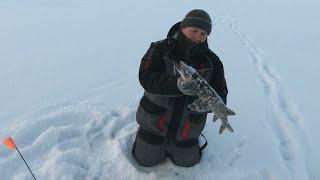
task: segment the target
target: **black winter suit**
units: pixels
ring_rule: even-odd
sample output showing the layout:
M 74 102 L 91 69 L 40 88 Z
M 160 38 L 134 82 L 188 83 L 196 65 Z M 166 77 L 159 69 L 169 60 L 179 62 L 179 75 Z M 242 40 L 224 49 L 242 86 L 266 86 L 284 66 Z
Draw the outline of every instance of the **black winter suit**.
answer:
M 174 62 L 184 61 L 188 65 L 194 67 L 199 73 L 213 87 L 226 104 L 228 90 L 224 75 L 223 65 L 216 54 L 213 53 L 208 47 L 207 41 L 196 45 L 186 38 L 180 30 L 180 22 L 171 27 L 166 39 L 152 43 L 146 54 L 144 56 L 141 61 L 139 73 L 139 80 L 145 91 L 138 108 L 136 115 L 136 119 L 139 125 L 140 125 L 132 151 L 133 155 L 139 164 L 143 166 L 154 166 L 164 161 L 169 156 L 175 165 L 188 167 L 192 166 L 200 161 L 201 157 L 201 152 L 198 139 L 205 125 L 207 114 L 193 111 L 187 108 L 187 105 L 193 102 L 198 97 L 185 95 L 177 88 L 177 79 L 179 76 L 174 67 Z

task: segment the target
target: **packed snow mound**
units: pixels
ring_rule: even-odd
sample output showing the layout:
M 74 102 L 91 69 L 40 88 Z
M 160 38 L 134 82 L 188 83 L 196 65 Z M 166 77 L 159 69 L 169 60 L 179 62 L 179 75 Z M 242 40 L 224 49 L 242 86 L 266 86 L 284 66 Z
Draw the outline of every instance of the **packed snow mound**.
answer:
M 17 128 L 12 136 L 15 140 L 18 146 L 36 175 L 40 179 L 96 179 L 101 176 L 101 172 L 97 172 L 96 167 L 104 163 L 108 166 L 110 159 L 121 157 L 119 154 L 123 153 L 127 158 L 130 154 L 129 148 L 136 126 L 134 123 L 134 115 L 133 111 L 127 108 L 105 112 L 104 110 L 100 111 L 95 107 L 91 107 L 79 105 L 68 105 L 53 109 L 49 108 L 47 112 L 37 113 L 24 118 L 23 122 Z M 4 179 L 29 179 L 30 175 L 17 153 L 8 151 L 1 147 L 1 158 L 0 165 Z
M 192 179 L 196 178 L 207 179 L 214 177 L 221 179 L 229 179 L 233 177 L 246 178 L 260 178 L 269 173 L 265 171 L 260 172 L 255 170 L 250 171 L 240 168 L 236 168 L 232 167 L 234 162 L 240 159 L 242 155 L 243 147 L 247 145 L 247 138 L 242 138 L 236 143 L 226 149 L 214 149 L 209 148 L 200 164 L 188 169 L 175 166 L 169 159 L 164 163 L 153 168 L 145 168 L 141 167 L 136 163 L 131 154 L 131 150 L 137 128 L 138 127 L 135 121 L 135 108 L 124 107 L 113 110 L 106 110 L 100 106 L 89 106 L 81 103 L 76 105 L 66 105 L 54 108 L 49 108 L 45 111 L 24 117 L 24 120 L 15 131 L 12 135 L 25 158 L 38 179 L 118 179 L 154 179 L 159 178 L 170 179 L 174 178 L 181 179 Z M 3 179 L 15 179 L 17 180 L 30 179 L 31 177 L 19 156 L 16 152 L 10 152 L 1 146 L 1 158 L 0 165 Z

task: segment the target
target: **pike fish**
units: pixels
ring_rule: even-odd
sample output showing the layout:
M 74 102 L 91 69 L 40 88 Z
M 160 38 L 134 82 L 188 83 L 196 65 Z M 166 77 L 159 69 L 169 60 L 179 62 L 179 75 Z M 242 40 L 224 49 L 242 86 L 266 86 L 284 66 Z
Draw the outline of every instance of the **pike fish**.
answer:
M 182 61 L 181 60 L 179 64 L 175 63 L 175 68 L 179 73 L 181 75 L 177 83 L 183 83 L 187 81 L 194 80 L 199 84 L 199 91 L 197 94 L 198 98 L 195 101 L 188 105 L 188 107 L 192 110 L 199 112 L 213 112 L 214 114 L 213 122 L 214 122 L 219 119 L 223 122 L 222 123 L 221 126 L 219 130 L 219 134 L 223 134 L 221 133 L 227 128 L 230 132 L 234 132 L 228 121 L 228 116 L 231 115 L 235 115 L 236 113 L 227 107 L 226 106 L 221 98 L 218 94 L 208 83 L 205 79 L 201 77 L 197 71 L 192 67 L 187 65 Z

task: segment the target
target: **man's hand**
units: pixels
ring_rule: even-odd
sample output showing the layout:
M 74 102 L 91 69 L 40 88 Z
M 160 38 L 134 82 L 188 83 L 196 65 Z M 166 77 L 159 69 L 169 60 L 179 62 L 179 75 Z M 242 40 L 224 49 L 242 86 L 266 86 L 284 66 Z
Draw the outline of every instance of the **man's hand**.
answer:
M 179 76 L 177 83 L 177 85 L 179 89 L 183 94 L 192 96 L 196 95 L 200 93 L 200 84 L 198 84 L 196 80 L 191 78 L 189 78 L 185 80 L 184 80 L 180 77 Z

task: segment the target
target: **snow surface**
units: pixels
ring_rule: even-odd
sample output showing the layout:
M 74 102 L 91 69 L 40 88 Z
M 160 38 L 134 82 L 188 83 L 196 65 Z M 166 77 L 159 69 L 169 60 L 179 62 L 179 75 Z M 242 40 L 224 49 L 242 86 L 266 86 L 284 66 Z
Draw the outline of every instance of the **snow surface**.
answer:
M 38 179 L 210 179 L 308 179 L 315 180 L 320 179 L 320 146 L 319 135 L 318 94 L 320 87 L 317 83 L 319 63 L 319 41 L 320 23 L 316 20 L 320 14 L 317 9 L 320 4 L 315 1 L 277 1 L 257 2 L 250 0 L 226 2 L 222 1 L 184 2 L 160 1 L 100 1 L 72 0 L 67 2 L 58 0 L 50 1 L 0 1 L 0 8 L 0 91 L 0 139 L 12 136 Z M 177 167 L 168 160 L 158 166 L 151 168 L 140 167 L 131 156 L 131 147 L 138 127 L 135 121 L 135 112 L 143 90 L 138 81 L 138 71 L 140 60 L 151 42 L 165 38 L 168 29 L 176 22 L 182 19 L 186 12 L 195 8 L 202 8 L 208 11 L 214 21 L 213 31 L 209 38 L 209 46 L 218 54 L 224 65 L 229 92 L 227 105 L 238 114 L 229 120 L 235 132 L 218 135 L 220 122 L 214 124 L 210 113 L 204 132 L 209 144 L 205 150 L 201 162 L 192 168 Z M 0 146 L 0 169 L 1 179 L 32 179 L 17 152 L 7 150 L 4 146 Z

